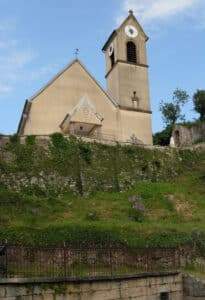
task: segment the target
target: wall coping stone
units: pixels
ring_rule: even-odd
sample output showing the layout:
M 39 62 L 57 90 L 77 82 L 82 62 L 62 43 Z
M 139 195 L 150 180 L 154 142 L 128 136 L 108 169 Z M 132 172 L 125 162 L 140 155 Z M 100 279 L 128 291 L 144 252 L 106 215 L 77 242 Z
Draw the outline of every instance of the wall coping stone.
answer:
M 16 284 L 14 285 L 29 284 L 36 284 L 43 283 L 41 284 L 50 283 L 85 283 L 96 282 L 117 281 L 125 280 L 142 279 L 150 278 L 163 277 L 176 276 L 180 274 L 179 270 L 174 272 L 173 271 L 171 272 L 162 272 L 142 273 L 133 275 L 113 276 L 92 277 L 76 278 L 68 278 L 64 277 L 60 278 L 37 278 L 39 277 L 33 278 L 0 278 L 0 286 L 3 285 L 11 285 Z

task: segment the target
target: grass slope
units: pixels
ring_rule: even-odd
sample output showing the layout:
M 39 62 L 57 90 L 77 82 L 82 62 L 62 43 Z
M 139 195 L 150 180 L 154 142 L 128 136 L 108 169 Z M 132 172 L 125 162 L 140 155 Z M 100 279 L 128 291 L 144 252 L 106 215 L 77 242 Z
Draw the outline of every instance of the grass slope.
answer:
M 194 232 L 205 232 L 205 159 L 200 164 L 191 169 L 171 182 L 158 182 L 156 183 L 144 182 L 137 183 L 135 187 L 128 191 L 119 193 L 99 192 L 85 198 L 79 197 L 72 194 L 67 194 L 60 198 L 45 198 L 21 195 L 9 192 L 2 188 L 0 190 L 0 240 L 7 239 L 10 243 L 39 244 L 54 244 L 66 241 L 74 243 L 94 241 L 96 243 L 101 243 L 109 240 L 126 244 L 131 247 L 170 247 L 193 242 Z M 132 195 L 140 195 L 145 208 L 144 219 L 140 222 L 135 221 L 131 218 L 132 212 L 132 207 L 128 199 Z

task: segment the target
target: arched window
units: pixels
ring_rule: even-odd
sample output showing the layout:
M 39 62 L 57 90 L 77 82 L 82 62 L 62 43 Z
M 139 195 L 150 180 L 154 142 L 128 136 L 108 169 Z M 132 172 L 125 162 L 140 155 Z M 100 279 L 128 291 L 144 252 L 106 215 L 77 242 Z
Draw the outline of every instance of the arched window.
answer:
M 129 41 L 127 44 L 127 61 L 133 63 L 137 63 L 137 59 L 136 46 L 132 41 Z
M 110 55 L 111 63 L 111 67 L 113 67 L 115 63 L 115 57 L 114 50 L 111 56 Z

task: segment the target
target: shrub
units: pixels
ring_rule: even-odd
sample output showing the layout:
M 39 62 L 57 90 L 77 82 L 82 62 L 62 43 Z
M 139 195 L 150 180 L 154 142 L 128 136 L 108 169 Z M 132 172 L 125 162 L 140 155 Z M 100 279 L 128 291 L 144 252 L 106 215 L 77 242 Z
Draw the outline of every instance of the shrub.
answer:
M 16 144 L 20 142 L 20 139 L 18 135 L 16 134 L 15 134 L 9 137 L 9 139 L 11 144 Z
M 162 131 L 154 134 L 153 137 L 153 141 L 154 145 L 167 146 L 169 146 L 170 142 L 170 140 L 172 133 L 172 126 L 169 126 L 167 127 Z
M 99 218 L 96 211 L 90 211 L 92 212 L 88 212 L 86 216 L 86 220 L 89 221 L 98 221 L 99 219 Z
M 52 145 L 56 148 L 62 148 L 60 147 L 65 146 L 65 141 L 66 141 L 64 137 L 61 133 L 55 133 L 51 135 L 51 139 Z
M 28 145 L 32 146 L 36 144 L 36 136 L 32 135 L 28 136 L 27 136 L 25 140 L 26 144 L 27 145 Z

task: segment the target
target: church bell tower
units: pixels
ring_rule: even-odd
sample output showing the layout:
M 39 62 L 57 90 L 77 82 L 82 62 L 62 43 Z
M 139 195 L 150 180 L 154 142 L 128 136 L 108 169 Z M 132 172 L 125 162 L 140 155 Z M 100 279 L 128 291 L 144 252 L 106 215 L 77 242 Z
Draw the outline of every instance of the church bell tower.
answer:
M 114 30 L 110 36 L 102 49 L 105 54 L 106 62 L 106 76 L 108 93 L 117 101 L 121 109 L 125 109 L 147 113 L 150 113 L 149 85 L 148 78 L 148 70 L 146 50 L 146 43 L 149 39 L 135 17 L 133 11 L 129 11 L 129 15 L 118 29 Z

